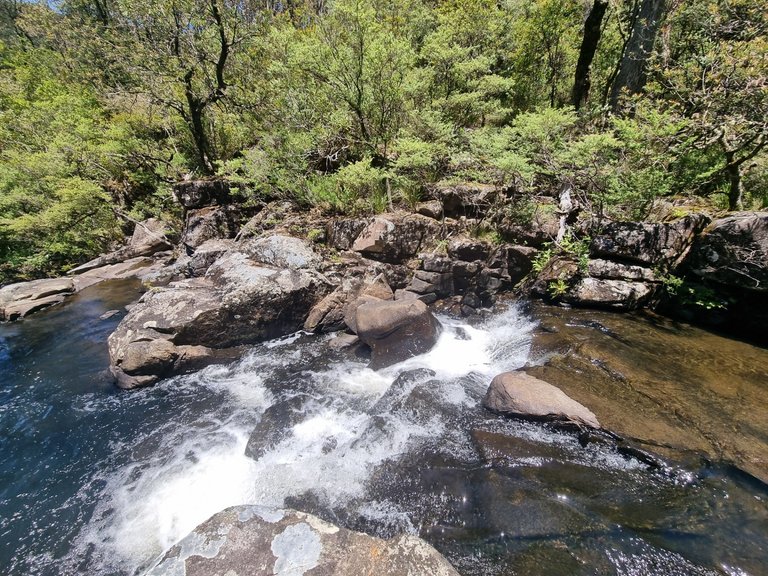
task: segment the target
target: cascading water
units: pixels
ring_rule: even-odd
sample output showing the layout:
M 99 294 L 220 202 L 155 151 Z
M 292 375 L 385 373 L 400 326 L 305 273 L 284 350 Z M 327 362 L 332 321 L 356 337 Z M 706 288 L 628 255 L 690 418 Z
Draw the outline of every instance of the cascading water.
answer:
M 704 476 L 682 470 L 651 471 L 641 462 L 621 456 L 610 446 L 581 446 L 575 436 L 538 424 L 511 421 L 489 415 L 478 405 L 493 375 L 522 366 L 527 362 L 533 325 L 515 306 L 474 325 L 442 317 L 443 334 L 430 353 L 376 373 L 366 368 L 366 360 L 328 346 L 329 336 L 297 335 L 256 346 L 239 362 L 164 381 L 153 388 L 127 393 L 113 391 L 104 373 L 104 350 L 85 358 L 118 320 L 96 321 L 105 304 L 85 295 L 68 306 L 16 327 L 3 327 L 2 365 L 0 536 L 0 568 L 7 574 L 140 574 L 167 548 L 219 509 L 238 504 L 289 506 L 315 513 L 336 523 L 385 537 L 407 530 L 427 538 L 465 574 L 755 574 L 767 567 L 764 492 L 716 470 Z M 49 330 L 31 346 L 26 344 L 35 328 Z M 727 552 L 746 541 L 750 553 Z M 78 336 L 91 325 L 91 342 Z M 704 524 L 718 522 L 714 532 Z

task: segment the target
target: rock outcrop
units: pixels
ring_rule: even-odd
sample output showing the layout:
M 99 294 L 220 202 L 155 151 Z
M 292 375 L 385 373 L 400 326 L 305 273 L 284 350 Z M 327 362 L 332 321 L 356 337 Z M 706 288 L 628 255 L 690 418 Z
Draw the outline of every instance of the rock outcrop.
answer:
M 278 510 L 255 506 L 241 506 L 224 510 L 202 524 L 166 553 L 160 561 L 148 572 L 148 576 L 179 574 L 194 576 L 263 574 L 329 576 L 396 575 L 421 576 L 459 576 L 450 564 L 431 546 L 415 536 L 404 535 L 384 540 L 335 526 L 311 515 L 291 510 Z
M 351 246 L 351 250 L 356 251 L 371 259 L 392 263 L 399 263 L 415 256 L 429 242 L 435 239 L 440 225 L 433 219 L 416 214 L 406 214 L 394 213 L 375 217 L 360 231 Z
M 370 346 L 372 350 L 370 368 L 380 369 L 429 351 L 437 341 L 439 334 L 439 324 L 424 303 L 418 300 L 402 300 L 393 302 L 381 301 L 369 301 L 357 307 L 355 314 L 356 331 L 361 341 Z
M 131 388 L 152 384 L 162 377 L 196 368 L 219 357 L 223 349 L 273 338 L 298 330 L 312 307 L 329 289 L 326 280 L 310 267 L 317 263 L 317 257 L 304 241 L 286 237 L 269 237 L 247 242 L 219 257 L 208 269 L 203 277 L 179 281 L 147 293 L 123 320 L 109 339 L 111 369 L 120 387 Z
M 151 218 L 142 222 L 136 223 L 132 236 L 127 245 L 117 250 L 94 259 L 71 270 L 69 275 L 78 275 L 94 269 L 123 262 L 140 257 L 150 256 L 159 252 L 170 250 L 173 246 L 167 235 L 167 228 L 165 223 L 155 218 Z
M 768 212 L 744 212 L 730 215 L 712 222 L 696 240 L 682 268 L 691 284 L 666 308 L 669 313 L 746 337 L 766 345 L 768 338 L 765 327 L 768 322 Z
M 694 241 L 696 234 L 702 230 L 708 222 L 708 218 L 702 214 L 692 214 L 671 223 L 613 222 L 604 227 L 601 234 L 594 237 L 590 246 L 590 255 L 607 259 L 635 263 L 645 266 L 655 266 L 662 265 L 668 269 L 676 267 L 686 256 Z
M 675 272 L 690 252 L 697 234 L 706 224 L 709 218 L 700 214 L 692 214 L 676 221 L 667 223 L 617 222 L 607 224 L 601 233 L 592 239 L 587 250 L 580 254 L 564 253 L 551 258 L 534 277 L 528 280 L 522 292 L 547 299 L 585 307 L 605 308 L 624 311 L 637 309 L 657 303 L 662 281 L 656 271 Z
M 34 312 L 64 301 L 67 296 L 75 291 L 75 284 L 71 278 L 56 278 L 39 280 L 8 285 L 0 289 L 0 321 L 12 321 L 20 319 Z
M 230 188 L 228 183 L 223 180 L 188 180 L 176 183 L 173 188 L 173 192 L 174 196 L 181 206 L 186 209 L 194 209 L 206 206 L 226 204 L 230 202 Z
M 686 264 L 690 273 L 705 281 L 728 287 L 764 292 L 768 292 L 768 212 L 744 212 L 730 215 L 711 223 L 696 241 Z
M 498 375 L 492 381 L 483 402 L 484 407 L 501 414 L 526 418 L 540 419 L 574 423 L 600 429 L 599 421 L 591 411 L 565 394 L 558 388 L 544 381 L 522 372 L 507 372 Z

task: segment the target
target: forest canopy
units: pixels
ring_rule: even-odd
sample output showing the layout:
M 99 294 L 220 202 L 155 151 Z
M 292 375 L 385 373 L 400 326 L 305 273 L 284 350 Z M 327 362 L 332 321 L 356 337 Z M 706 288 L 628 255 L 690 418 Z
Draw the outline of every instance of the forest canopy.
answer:
M 284 0 L 60 0 L 52 3 L 0 0 L 0 282 L 62 272 L 102 251 L 121 238 L 127 223 L 154 215 L 172 223 L 179 219 L 169 189 L 180 178 L 226 177 L 248 203 L 280 198 L 334 212 L 375 213 L 393 205 L 413 206 L 439 183 L 480 182 L 504 188 L 514 208 L 569 183 L 583 203 L 614 218 L 645 218 L 654 199 L 670 196 L 698 197 L 721 210 L 768 207 L 768 27 L 763 3 L 743 0 Z

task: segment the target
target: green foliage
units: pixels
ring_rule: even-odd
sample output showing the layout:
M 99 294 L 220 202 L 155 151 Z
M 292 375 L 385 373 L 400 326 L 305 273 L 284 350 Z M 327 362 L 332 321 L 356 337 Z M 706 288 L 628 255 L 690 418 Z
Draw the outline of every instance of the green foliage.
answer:
M 579 113 L 568 107 L 587 5 L 573 0 L 449 0 L 442 2 L 339 0 L 332 3 L 291 2 L 287 4 L 226 0 L 116 0 L 100 4 L 66 0 L 54 4 L 13 2 L 0 15 L 0 243 L 6 277 L 54 273 L 102 250 L 121 234 L 117 215 L 175 217 L 169 186 L 180 177 L 217 174 L 231 182 L 251 202 L 284 199 L 338 213 L 376 213 L 396 206 L 413 208 L 437 182 L 477 182 L 499 186 L 508 200 L 496 212 L 514 223 L 525 224 L 536 216 L 539 195 L 555 196 L 567 183 L 582 209 L 602 218 L 643 219 L 657 198 L 699 194 L 728 207 L 768 206 L 768 46 L 765 13 L 754 2 L 706 0 L 668 3 L 664 32 L 650 58 L 645 90 L 628 97 L 616 115 L 603 110 L 630 28 L 635 2 L 611 2 L 591 71 L 591 94 Z M 541 253 L 563 252 L 581 261 L 585 251 L 568 240 Z
M 724 310 L 728 308 L 728 303 L 718 296 L 716 292 L 709 287 L 693 282 L 689 282 L 678 276 L 668 273 L 660 275 L 660 279 L 667 293 L 677 299 L 682 305 L 694 307 L 710 311 L 713 310 Z
M 563 296 L 568 292 L 569 286 L 564 278 L 558 278 L 558 279 L 550 281 L 547 291 L 552 298 L 559 298 Z
M 532 264 L 532 268 L 534 272 L 539 273 L 543 270 L 553 257 L 554 255 L 553 249 L 548 245 L 538 252 L 533 260 Z

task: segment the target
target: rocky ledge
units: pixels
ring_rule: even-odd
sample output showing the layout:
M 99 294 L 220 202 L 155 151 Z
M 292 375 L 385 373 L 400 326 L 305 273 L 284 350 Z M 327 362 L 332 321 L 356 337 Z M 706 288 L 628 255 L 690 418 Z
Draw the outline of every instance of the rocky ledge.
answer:
M 331 289 L 330 283 L 319 270 L 321 260 L 306 242 L 285 236 L 271 236 L 239 244 L 216 259 L 202 277 L 185 279 L 147 292 L 122 321 L 109 340 L 111 368 L 120 388 L 132 388 L 152 384 L 162 377 L 198 368 L 217 359 L 233 357 L 233 347 L 278 337 L 297 330 L 302 326 L 312 306 Z
M 433 548 L 418 537 L 406 535 L 384 540 L 335 526 L 311 515 L 291 510 L 278 510 L 254 506 L 241 506 L 227 509 L 213 516 L 164 554 L 161 560 L 148 572 L 148 576 L 179 574 L 190 576 L 272 574 L 299 576 L 359 576 L 363 575 L 458 576 L 458 572 Z

